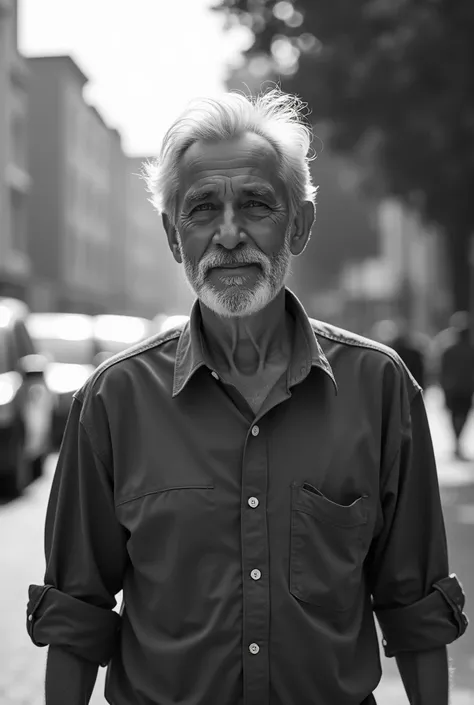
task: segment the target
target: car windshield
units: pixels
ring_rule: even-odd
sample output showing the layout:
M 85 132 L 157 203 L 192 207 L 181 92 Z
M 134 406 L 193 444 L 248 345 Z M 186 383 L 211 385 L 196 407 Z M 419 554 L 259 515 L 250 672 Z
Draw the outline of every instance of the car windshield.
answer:
M 71 314 L 60 315 L 38 314 L 32 314 L 28 322 L 28 329 L 39 351 L 47 356 L 53 361 L 59 363 L 82 364 L 93 364 L 93 359 L 96 352 L 92 332 L 92 325 L 88 317 Z

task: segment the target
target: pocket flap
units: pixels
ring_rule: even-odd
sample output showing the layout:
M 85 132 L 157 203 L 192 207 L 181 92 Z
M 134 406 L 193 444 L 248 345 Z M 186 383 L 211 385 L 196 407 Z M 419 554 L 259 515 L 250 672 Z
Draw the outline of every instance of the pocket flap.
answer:
M 327 498 L 322 492 L 308 482 L 303 482 L 302 484 L 294 483 L 292 486 L 292 505 L 293 509 L 307 513 L 313 516 L 320 521 L 342 527 L 351 527 L 366 524 L 367 520 L 366 496 L 364 495 L 358 498 L 350 505 L 340 505 Z

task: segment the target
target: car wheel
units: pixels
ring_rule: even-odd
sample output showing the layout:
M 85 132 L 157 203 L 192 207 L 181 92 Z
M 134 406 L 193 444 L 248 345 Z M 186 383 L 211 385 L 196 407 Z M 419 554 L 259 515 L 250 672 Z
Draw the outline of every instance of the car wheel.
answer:
M 14 442 L 14 449 L 12 454 L 10 463 L 3 475 L 3 486 L 5 491 L 8 496 L 14 498 L 20 496 L 31 480 L 31 465 L 26 456 L 24 447 L 23 434 L 17 433 Z

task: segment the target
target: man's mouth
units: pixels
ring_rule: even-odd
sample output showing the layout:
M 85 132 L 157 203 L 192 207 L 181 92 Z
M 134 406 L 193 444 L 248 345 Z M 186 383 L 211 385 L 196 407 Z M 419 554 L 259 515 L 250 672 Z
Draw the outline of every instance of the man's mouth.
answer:
M 240 269 L 253 267 L 257 267 L 261 268 L 259 263 L 255 263 L 249 262 L 251 263 L 239 263 L 223 264 L 213 267 L 213 269 L 224 269 L 222 270 L 231 269 Z

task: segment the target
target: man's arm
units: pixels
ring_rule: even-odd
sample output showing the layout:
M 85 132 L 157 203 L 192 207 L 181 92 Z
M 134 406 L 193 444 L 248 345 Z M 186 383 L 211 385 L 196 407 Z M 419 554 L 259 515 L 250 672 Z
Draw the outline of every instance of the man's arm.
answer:
M 409 701 L 413 705 L 423 705 L 427 703 L 434 705 L 447 705 L 449 697 L 449 676 L 447 650 L 445 646 L 440 648 L 426 651 L 400 652 L 396 657 L 398 667 Z
M 60 647 L 50 646 L 48 652 L 45 687 L 45 701 L 47 705 L 65 705 L 65 703 L 77 705 L 88 705 L 95 685 L 99 666 L 85 660 Z
M 383 631 L 386 655 L 396 657 L 402 679 L 411 705 L 448 705 L 449 671 L 445 647 L 465 631 L 467 621 L 462 612 L 465 597 L 455 576 L 448 577 L 448 561 L 446 540 L 436 467 L 429 428 L 421 392 L 416 392 L 405 405 L 406 411 L 402 424 L 399 447 L 382 476 L 381 501 L 383 516 L 383 528 L 373 544 L 367 568 L 374 602 L 374 609 Z
M 93 418 L 84 419 L 81 401 L 74 399 L 66 429 L 50 494 L 45 527 L 46 572 L 43 586 L 30 585 L 27 613 L 27 628 L 33 642 L 39 646 L 49 645 L 46 678 L 46 705 L 87 705 L 93 689 L 99 665 L 105 666 L 111 657 L 119 635 L 120 617 L 113 609 L 116 603 L 115 596 L 122 588 L 122 579 L 126 562 L 126 536 L 115 515 L 113 479 L 108 468 L 107 443 L 98 451 L 95 445 L 108 438 L 103 417 L 97 412 Z M 85 425 L 85 419 L 94 431 L 94 442 Z

